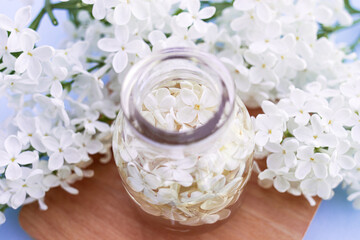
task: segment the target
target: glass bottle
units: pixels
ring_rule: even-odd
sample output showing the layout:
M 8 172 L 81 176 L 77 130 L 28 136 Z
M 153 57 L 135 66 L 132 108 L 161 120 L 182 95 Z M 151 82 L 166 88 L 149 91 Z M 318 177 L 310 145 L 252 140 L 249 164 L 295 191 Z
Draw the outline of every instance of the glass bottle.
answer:
M 132 199 L 152 223 L 157 222 L 167 228 L 185 231 L 205 225 L 218 223 L 230 216 L 250 176 L 253 162 L 254 142 L 254 132 L 248 111 L 236 93 L 234 82 L 227 70 L 215 56 L 194 49 L 182 48 L 170 48 L 149 56 L 132 67 L 123 82 L 121 94 L 121 110 L 114 124 L 113 143 L 113 150 L 116 164 L 126 190 Z M 171 90 L 171 98 L 177 98 L 181 94 L 188 92 L 186 88 L 204 95 L 206 91 L 216 103 L 212 109 L 212 115 L 205 114 L 208 118 L 205 122 L 192 126 L 188 124 L 177 125 L 176 115 L 180 113 L 166 113 L 166 117 L 159 116 L 163 112 L 154 108 L 150 115 L 147 110 L 149 94 L 157 94 L 160 89 Z M 175 126 L 169 127 L 158 123 L 169 116 L 175 118 Z M 198 114 L 195 119 L 199 120 L 204 112 L 200 113 L 202 107 L 200 103 L 192 105 Z M 164 99 L 162 105 L 168 105 L 170 101 Z

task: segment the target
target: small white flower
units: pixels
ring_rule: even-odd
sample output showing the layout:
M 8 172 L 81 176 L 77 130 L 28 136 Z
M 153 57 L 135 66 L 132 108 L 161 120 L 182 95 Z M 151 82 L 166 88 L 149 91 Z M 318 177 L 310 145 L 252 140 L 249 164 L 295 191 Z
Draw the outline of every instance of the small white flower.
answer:
M 323 147 L 335 147 L 337 144 L 337 138 L 332 134 L 328 133 L 324 133 L 324 128 L 321 124 L 321 120 L 319 116 L 320 115 L 315 114 L 311 116 L 310 121 L 311 125 L 309 126 L 301 126 L 297 128 L 293 131 L 294 136 L 300 141 L 313 146 L 318 147 L 322 146 Z
M 42 137 L 38 129 L 38 123 L 36 118 L 26 117 L 22 114 L 17 116 L 16 121 L 17 124 L 20 130 L 19 132 L 18 130 L 18 136 L 20 140 L 21 140 L 23 145 L 30 143 L 37 151 L 41 152 L 45 152 L 45 148 L 42 142 Z
M 195 120 L 196 116 L 201 124 L 205 124 L 214 114 L 214 110 L 212 110 L 216 107 L 218 99 L 214 98 L 213 95 L 208 88 L 203 88 L 202 94 L 200 98 L 191 90 L 187 89 L 180 89 L 180 99 L 185 105 L 184 107 L 180 108 L 176 115 L 177 120 L 182 123 L 190 123 Z
M 7 183 L 14 193 L 11 198 L 10 201 L 10 206 L 15 209 L 19 207 L 25 202 L 26 196 L 27 194 L 31 197 L 35 199 L 39 199 L 43 197 L 44 197 L 45 193 L 42 185 L 41 184 L 43 177 L 43 171 L 39 169 L 32 170 L 32 172 L 29 168 L 30 173 L 24 174 L 27 175 L 27 176 L 17 180 L 12 181 L 8 180 Z
M 151 174 L 149 174 L 144 172 L 140 172 L 137 166 L 133 163 L 128 163 L 127 168 L 129 175 L 129 176 L 126 180 L 126 181 L 132 189 L 136 192 L 141 192 L 145 189 L 155 189 L 159 188 L 162 184 L 161 180 L 158 176 Z
M 11 32 L 8 42 L 8 46 L 11 51 L 16 51 L 20 50 L 20 44 L 27 40 L 28 39 L 21 39 L 24 34 L 26 34 L 31 37 L 33 42 L 39 38 L 38 34 L 34 30 L 27 28 L 26 28 L 31 19 L 31 6 L 26 6 L 22 8 L 21 8 L 16 12 L 14 21 L 5 15 L 1 14 L 0 15 L 0 29 L 3 29 L 7 31 Z
M 155 170 L 155 173 L 162 177 L 164 180 L 171 181 L 175 181 L 182 185 L 183 186 L 187 187 L 192 185 L 193 181 L 193 177 L 191 174 L 194 170 L 195 165 L 196 163 L 197 162 L 191 159 L 178 159 L 180 160 L 169 161 L 165 163 L 160 167 Z
M 200 10 L 200 0 L 188 0 L 186 3 L 186 8 L 187 8 L 189 12 L 184 12 L 180 13 L 177 17 L 177 22 L 179 26 L 184 27 L 188 27 L 194 24 L 195 29 L 199 32 L 206 32 L 208 27 L 206 23 L 202 19 L 207 19 L 212 17 L 215 13 L 216 12 L 216 8 L 211 6 L 212 7 L 206 7 Z
M 314 153 L 314 148 L 312 147 L 307 146 L 303 146 L 298 149 L 297 154 L 298 160 L 298 164 L 295 172 L 295 176 L 299 179 L 303 179 L 313 170 L 314 173 L 317 178 L 321 178 L 323 179 L 327 177 L 328 175 L 328 169 L 327 165 L 330 159 L 329 155 L 328 155 L 324 153 Z
M 135 40 L 129 41 L 130 34 L 129 31 L 128 26 L 115 26 L 115 38 L 104 38 L 100 39 L 98 43 L 98 47 L 102 50 L 108 52 L 115 52 L 114 58 L 112 63 L 115 71 L 118 73 L 122 72 L 128 64 L 128 54 L 134 54 L 139 52 L 144 48 L 143 42 L 139 40 Z
M 114 17 L 115 23 L 119 25 L 125 25 L 129 22 L 132 15 L 136 18 L 140 20 L 144 20 L 148 18 L 150 9 L 149 10 L 149 5 L 147 2 L 136 0 L 118 0 L 121 2 L 115 4 Z
M 285 166 L 289 168 L 290 168 L 294 167 L 297 163 L 297 159 L 294 153 L 298 150 L 299 144 L 297 140 L 293 138 L 286 138 L 281 144 L 269 143 L 265 146 L 265 149 L 273 153 L 267 157 L 267 166 L 269 169 L 276 170 L 281 168 Z
M 5 151 L 0 149 L 0 167 L 6 166 L 5 177 L 10 180 L 15 180 L 21 178 L 22 172 L 20 165 L 24 165 L 33 163 L 38 160 L 38 154 L 29 151 L 21 152 L 23 146 L 17 136 L 12 135 L 7 137 L 4 143 Z
M 54 53 L 54 48 L 47 46 L 42 46 L 34 49 L 35 42 L 33 38 L 27 34 L 23 34 L 21 38 L 20 45 L 23 52 L 17 59 L 15 63 L 15 69 L 17 72 L 22 73 L 26 71 L 30 78 L 35 80 L 39 78 L 43 69 L 41 63 L 45 62 L 50 60 Z
M 75 118 L 71 120 L 71 124 L 75 125 L 79 124 L 81 126 L 79 127 L 84 127 L 86 132 L 91 135 L 95 134 L 97 130 L 101 132 L 106 132 L 110 130 L 110 129 L 109 125 L 105 123 L 98 120 L 100 115 L 99 112 L 95 111 L 89 111 L 85 113 L 84 112 L 84 117 L 76 118 Z
M 280 143 L 282 139 L 283 135 L 283 120 L 281 117 L 277 116 L 269 116 L 261 114 L 256 118 L 255 123 L 256 132 L 255 139 L 256 144 L 260 146 L 265 146 L 267 142 L 278 143 Z
M 255 9 L 256 15 L 260 20 L 266 23 L 270 22 L 272 20 L 274 13 L 269 6 L 268 7 L 267 1 L 247 0 L 235 0 L 234 3 L 234 8 L 238 10 L 244 11 L 248 11 L 254 9 Z
M 88 4 L 93 4 L 92 11 L 92 15 L 93 13 L 94 18 L 99 20 L 105 18 L 106 12 L 106 5 L 104 0 L 82 0 L 83 3 Z
M 266 82 L 267 82 L 271 83 L 275 85 L 279 82 L 279 78 L 278 77 L 275 73 L 273 69 L 277 61 L 277 57 L 273 54 L 267 52 L 259 55 L 253 53 L 249 51 L 246 51 L 244 55 L 245 59 L 248 63 L 252 65 L 250 69 L 249 76 L 251 83 L 257 84 L 264 80 Z
M 54 137 L 50 136 L 44 137 L 43 143 L 48 150 L 49 156 L 48 168 L 53 171 L 59 169 L 63 166 L 65 159 L 69 163 L 77 163 L 81 161 L 81 156 L 78 150 L 72 146 L 73 140 L 72 135 L 73 137 L 72 131 L 68 130 L 64 130 L 66 131 L 61 132 L 60 136 L 57 136 L 61 139 L 59 140 Z

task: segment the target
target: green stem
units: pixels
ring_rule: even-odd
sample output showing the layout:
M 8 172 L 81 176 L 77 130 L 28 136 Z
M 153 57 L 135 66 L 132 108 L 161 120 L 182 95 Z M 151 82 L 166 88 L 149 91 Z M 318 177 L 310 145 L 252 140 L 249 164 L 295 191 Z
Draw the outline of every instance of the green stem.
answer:
M 344 5 L 347 11 L 351 14 L 359 14 L 360 12 L 360 10 L 358 10 L 352 7 L 350 3 L 350 0 L 344 0 Z
M 41 20 L 46 12 L 44 8 L 39 12 L 39 14 L 37 16 L 30 25 L 29 28 L 30 28 L 36 31 L 37 30 Z
M 45 9 L 48 15 L 51 20 L 52 24 L 56 26 L 57 24 L 58 26 L 58 22 L 54 15 L 52 11 L 53 7 L 52 9 L 52 5 L 50 1 L 51 0 L 45 0 Z

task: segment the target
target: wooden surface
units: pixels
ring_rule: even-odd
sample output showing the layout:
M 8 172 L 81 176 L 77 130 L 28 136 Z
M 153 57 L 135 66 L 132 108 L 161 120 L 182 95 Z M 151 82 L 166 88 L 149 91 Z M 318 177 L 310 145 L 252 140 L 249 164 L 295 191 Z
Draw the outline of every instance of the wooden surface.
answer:
M 279 193 L 272 189 L 263 189 L 257 185 L 255 173 L 247 186 L 243 204 L 226 223 L 211 231 L 199 234 L 187 235 L 179 233 L 175 234 L 166 230 L 161 230 L 152 227 L 142 221 L 123 187 L 114 162 L 104 165 L 98 163 L 93 165 L 95 177 L 78 182 L 74 186 L 81 192 L 76 196 L 70 195 L 60 188 L 54 189 L 47 193 L 45 200 L 49 207 L 48 211 L 40 211 L 37 202 L 23 207 L 20 213 L 19 220 L 21 225 L 27 233 L 35 239 L 108 239 L 137 239 L 152 239 L 156 240 L 179 239 L 210 240 L 217 239 L 302 239 L 313 216 L 316 211 L 317 207 L 310 207 L 304 198 Z
M 263 189 L 257 185 L 255 173 L 251 178 L 244 193 L 243 203 L 226 223 L 208 232 L 191 234 L 176 233 L 154 227 L 144 222 L 131 201 L 122 185 L 120 177 L 113 161 L 105 165 L 97 163 L 91 166 L 95 171 L 95 176 L 73 184 L 81 192 L 77 196 L 71 195 L 60 188 L 54 189 L 47 193 L 45 200 L 49 207 L 48 211 L 40 211 L 37 202 L 23 207 L 20 213 L 19 220 L 21 225 L 27 233 L 35 239 L 43 240 L 54 239 L 76 239 L 83 240 L 97 239 L 156 240 L 173 240 L 182 239 L 193 240 L 212 240 L 219 239 L 223 240 L 274 239 L 302 239 L 318 207 L 311 207 L 303 197 L 295 197 L 288 194 L 280 193 L 272 189 Z

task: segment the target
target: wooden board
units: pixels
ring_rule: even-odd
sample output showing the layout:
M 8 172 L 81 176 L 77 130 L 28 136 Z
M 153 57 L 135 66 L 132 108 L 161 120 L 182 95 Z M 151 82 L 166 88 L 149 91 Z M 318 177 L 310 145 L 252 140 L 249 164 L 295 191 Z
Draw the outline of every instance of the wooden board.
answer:
M 47 193 L 45 200 L 49 207 L 48 211 L 40 211 L 37 202 L 23 207 L 20 213 L 19 220 L 21 225 L 27 233 L 35 239 L 44 240 L 52 239 L 56 240 L 71 239 L 99 239 L 154 240 L 173 240 L 182 239 L 193 240 L 240 239 L 244 240 L 263 239 L 271 240 L 290 239 L 302 239 L 318 207 L 319 201 L 316 207 L 311 207 L 303 197 L 297 197 L 278 192 L 273 189 L 264 189 L 258 186 L 255 173 L 251 178 L 244 193 L 243 203 L 226 223 L 208 232 L 187 234 L 156 228 L 144 222 L 125 191 L 113 160 L 107 165 L 96 163 L 90 167 L 95 170 L 95 176 L 73 184 L 80 192 L 78 196 L 70 195 L 60 188 L 54 189 Z M 260 111 L 252 111 L 253 116 Z
M 159 230 L 142 221 L 123 187 L 115 165 L 113 161 L 105 165 L 98 163 L 94 164 L 95 176 L 73 184 L 81 192 L 76 196 L 70 195 L 60 188 L 54 189 L 47 193 L 45 200 L 49 207 L 48 211 L 40 211 L 37 202 L 23 207 L 20 213 L 19 220 L 21 225 L 27 233 L 35 239 L 88 239 L 130 239 L 147 239 L 165 240 L 170 239 L 184 239 L 184 234 L 171 232 L 166 230 Z M 243 203 L 240 207 L 226 223 L 211 231 L 199 234 L 186 235 L 186 239 L 207 240 L 224 239 L 302 239 L 313 216 L 318 207 L 310 207 L 304 198 L 279 193 L 272 189 L 263 189 L 257 185 L 255 173 L 248 184 Z

